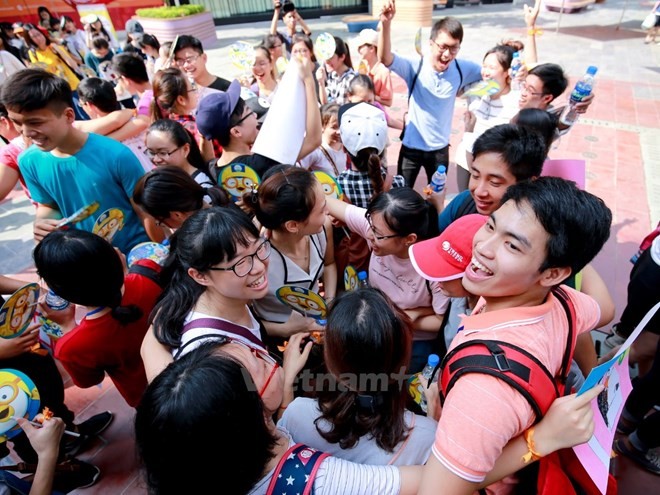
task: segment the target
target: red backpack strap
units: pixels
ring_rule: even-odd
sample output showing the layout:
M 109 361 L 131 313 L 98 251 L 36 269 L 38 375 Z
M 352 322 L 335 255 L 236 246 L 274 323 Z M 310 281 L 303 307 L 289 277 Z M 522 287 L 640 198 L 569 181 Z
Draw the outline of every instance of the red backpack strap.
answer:
M 312 492 L 314 479 L 321 464 L 329 455 L 300 443 L 297 443 L 287 450 L 278 463 L 275 469 L 267 490 L 266 494 L 271 495 L 283 493 L 298 493 L 304 495 L 310 495 Z
M 559 392 L 564 393 L 563 387 L 565 386 L 570 369 L 577 340 L 576 321 L 576 315 L 573 303 L 565 289 L 560 286 L 556 286 L 552 291 L 553 294 L 562 306 L 566 314 L 568 322 L 568 329 L 567 340 L 560 370 L 557 376 Z
M 501 341 L 489 340 L 473 340 L 461 344 L 448 353 L 443 362 L 440 380 L 443 400 L 460 377 L 470 373 L 481 373 L 490 375 L 502 380 L 514 388 L 528 401 L 536 416 L 538 422 L 558 395 L 558 389 L 554 378 L 544 365 L 534 356 L 525 350 L 513 344 Z

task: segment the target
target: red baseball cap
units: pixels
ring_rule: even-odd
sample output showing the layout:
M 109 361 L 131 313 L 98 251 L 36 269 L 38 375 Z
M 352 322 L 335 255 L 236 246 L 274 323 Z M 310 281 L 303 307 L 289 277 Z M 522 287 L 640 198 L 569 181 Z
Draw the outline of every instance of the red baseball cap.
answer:
M 414 268 L 421 276 L 428 280 L 442 282 L 462 278 L 472 258 L 472 247 L 474 235 L 485 223 L 488 217 L 478 214 L 470 214 L 457 219 L 448 226 L 440 236 L 413 244 L 409 249 L 410 258 Z

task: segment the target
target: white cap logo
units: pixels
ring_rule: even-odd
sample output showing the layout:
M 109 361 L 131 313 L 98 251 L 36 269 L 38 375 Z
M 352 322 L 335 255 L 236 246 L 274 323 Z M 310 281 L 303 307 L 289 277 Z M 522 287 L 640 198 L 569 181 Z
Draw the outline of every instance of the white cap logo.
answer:
M 451 245 L 449 241 L 445 240 L 442 244 L 442 249 L 447 252 L 453 258 L 460 263 L 464 262 L 463 261 L 463 257 L 461 254 L 451 247 Z
M 450 248 L 451 247 L 449 241 L 443 241 L 442 245 L 442 249 L 445 251 L 448 251 Z

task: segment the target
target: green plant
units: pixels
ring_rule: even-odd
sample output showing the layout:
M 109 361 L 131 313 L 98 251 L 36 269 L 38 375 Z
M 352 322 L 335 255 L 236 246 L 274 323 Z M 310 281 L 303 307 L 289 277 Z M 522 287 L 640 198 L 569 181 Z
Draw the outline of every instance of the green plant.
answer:
M 184 5 L 180 6 L 168 6 L 153 8 L 136 9 L 136 15 L 140 17 L 162 19 L 184 17 L 201 13 L 205 11 L 205 7 L 202 5 Z

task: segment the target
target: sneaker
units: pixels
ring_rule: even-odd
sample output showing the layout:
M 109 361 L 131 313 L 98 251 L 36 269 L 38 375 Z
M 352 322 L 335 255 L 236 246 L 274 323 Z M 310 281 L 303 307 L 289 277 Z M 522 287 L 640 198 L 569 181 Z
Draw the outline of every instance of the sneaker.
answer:
M 638 450 L 633 447 L 629 447 L 623 439 L 617 439 L 614 443 L 613 447 L 616 452 L 629 458 L 637 463 L 642 467 L 653 474 L 660 475 L 660 456 L 651 451 L 645 453 Z
M 102 432 L 112 423 L 114 416 L 112 412 L 106 411 L 107 412 L 100 413 L 93 416 L 89 419 L 77 425 L 77 431 L 83 435 L 92 436 L 96 436 Z
M 57 465 L 56 471 L 53 484 L 53 490 L 65 493 L 67 493 L 79 488 L 85 488 L 94 485 L 100 476 L 100 469 L 95 465 L 76 459 L 70 459 Z
M 76 425 L 76 429 L 80 436 L 72 438 L 65 443 L 63 448 L 65 453 L 68 457 L 72 457 L 83 451 L 89 446 L 89 441 L 106 429 L 111 423 L 114 417 L 112 412 L 108 411 L 100 413 L 81 423 Z

